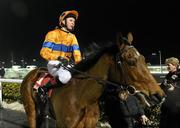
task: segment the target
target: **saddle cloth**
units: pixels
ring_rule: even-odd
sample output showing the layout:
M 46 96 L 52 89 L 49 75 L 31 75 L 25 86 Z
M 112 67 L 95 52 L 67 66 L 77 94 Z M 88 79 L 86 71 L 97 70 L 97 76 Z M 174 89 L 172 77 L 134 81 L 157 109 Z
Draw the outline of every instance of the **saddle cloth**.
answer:
M 57 84 L 56 80 L 51 74 L 47 73 L 43 73 L 37 80 L 35 83 L 34 87 L 33 87 L 36 91 L 40 86 L 44 86 L 49 82 L 52 86 Z M 48 96 L 50 97 L 52 93 L 52 89 L 49 89 L 48 92 Z

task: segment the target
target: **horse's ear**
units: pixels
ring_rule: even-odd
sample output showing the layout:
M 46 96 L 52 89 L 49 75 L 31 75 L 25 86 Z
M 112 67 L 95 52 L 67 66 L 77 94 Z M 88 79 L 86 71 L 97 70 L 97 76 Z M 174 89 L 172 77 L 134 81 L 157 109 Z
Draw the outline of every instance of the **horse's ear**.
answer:
M 119 46 L 120 45 L 123 43 L 122 40 L 123 37 L 121 32 L 119 32 L 116 37 L 116 42 Z
M 121 32 L 119 32 L 116 37 L 116 43 L 120 51 L 121 50 L 122 50 L 125 44 L 125 42 L 123 38 L 124 38 Z
M 130 44 L 132 44 L 133 38 L 132 32 L 129 32 L 127 35 L 129 45 Z

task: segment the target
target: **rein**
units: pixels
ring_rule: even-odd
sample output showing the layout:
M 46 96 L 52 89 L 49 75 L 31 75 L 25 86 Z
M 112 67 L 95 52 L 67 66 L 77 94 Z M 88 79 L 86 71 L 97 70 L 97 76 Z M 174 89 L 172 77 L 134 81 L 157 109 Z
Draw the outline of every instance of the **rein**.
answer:
M 78 73 L 83 75 L 87 78 L 91 78 L 97 81 L 101 84 L 107 84 L 112 85 L 119 88 L 119 89 L 123 89 L 122 83 L 121 85 L 120 85 L 108 80 L 103 80 L 102 78 L 95 76 L 89 74 L 76 69 L 71 66 L 71 68 L 64 65 L 60 63 L 60 64 L 55 67 L 59 68 L 60 66 L 63 67 L 65 69 L 70 71 L 71 70 Z M 134 48 L 134 46 L 130 45 L 129 46 L 129 47 L 123 49 L 120 53 L 116 55 L 116 61 L 117 65 L 121 65 L 118 67 L 120 67 L 124 75 L 125 72 L 122 67 L 122 59 L 123 61 L 122 56 L 122 55 L 125 51 L 126 52 L 132 48 Z M 70 58 L 69 59 L 71 62 L 73 66 L 74 62 L 71 58 Z M 125 83 L 126 84 L 127 84 L 126 81 L 127 81 L 127 77 L 124 78 L 126 78 Z
M 112 85 L 116 87 L 122 87 L 120 85 L 113 82 L 107 80 L 103 80 L 102 78 L 95 76 L 89 74 L 76 69 L 72 67 L 72 68 L 67 67 L 67 66 L 62 65 L 58 65 L 61 66 L 66 69 L 69 70 L 73 70 L 73 71 L 83 75 L 87 77 L 85 78 L 91 78 L 97 81 L 101 84 L 108 84 Z

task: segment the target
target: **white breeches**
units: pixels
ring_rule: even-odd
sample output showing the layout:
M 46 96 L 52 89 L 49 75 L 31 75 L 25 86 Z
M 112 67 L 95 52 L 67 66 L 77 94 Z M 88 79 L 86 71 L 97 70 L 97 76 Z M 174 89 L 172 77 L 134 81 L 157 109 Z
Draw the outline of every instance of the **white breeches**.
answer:
M 56 67 L 60 62 L 57 60 L 52 60 L 48 62 L 47 67 L 49 72 L 52 76 L 57 77 L 57 75 L 61 83 L 62 82 L 64 84 L 68 83 L 72 76 L 70 72 L 62 67 L 58 68 Z

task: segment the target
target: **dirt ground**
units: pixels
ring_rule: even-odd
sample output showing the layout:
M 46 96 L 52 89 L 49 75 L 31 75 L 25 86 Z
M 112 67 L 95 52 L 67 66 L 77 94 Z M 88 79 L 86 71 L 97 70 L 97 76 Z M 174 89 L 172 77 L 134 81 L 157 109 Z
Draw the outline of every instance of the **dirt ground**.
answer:
M 17 102 L 13 102 L 15 103 L 8 104 L 5 102 L 3 102 L 3 106 L 4 107 L 0 108 L 0 128 L 29 128 L 28 125 L 28 124 L 25 112 L 23 107 L 22 104 L 21 104 Z M 109 124 L 107 123 L 109 122 L 103 122 L 105 123 L 98 122 L 97 128 L 111 128 Z M 52 127 L 50 128 L 55 128 L 55 126 L 51 125 Z
M 28 126 L 26 116 L 24 112 L 15 110 L 8 109 L 4 108 L 0 108 L 0 124 L 1 128 L 28 128 Z

